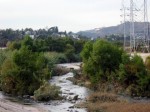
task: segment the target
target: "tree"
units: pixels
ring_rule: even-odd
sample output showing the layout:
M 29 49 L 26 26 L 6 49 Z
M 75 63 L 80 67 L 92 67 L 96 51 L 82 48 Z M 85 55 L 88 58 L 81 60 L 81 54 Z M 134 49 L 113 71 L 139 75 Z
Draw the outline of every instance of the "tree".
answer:
M 93 44 L 93 46 L 91 42 L 86 43 L 83 50 L 81 54 L 84 63 L 84 67 L 83 68 L 85 73 L 90 77 L 92 81 L 96 83 L 97 82 L 101 80 L 105 80 L 107 81 L 110 76 L 109 76 L 112 72 L 116 72 L 114 71 L 119 68 L 119 66 L 122 61 L 121 57 L 123 52 L 122 50 L 110 43 L 106 41 L 102 40 L 98 40 Z
M 88 61 L 89 57 L 90 57 L 93 50 L 93 43 L 90 41 L 86 43 L 85 44 L 81 53 L 81 58 L 82 56 L 83 62 L 84 62 Z
M 140 56 L 136 55 L 135 55 L 131 57 L 128 56 L 124 54 L 122 57 L 124 61 L 122 62 L 124 63 L 120 64 L 119 70 L 118 72 L 119 76 L 118 76 L 120 83 L 121 84 L 127 89 L 129 90 L 131 96 L 132 95 L 136 95 L 141 96 L 141 95 L 146 96 L 150 96 L 149 92 L 150 90 L 150 85 L 149 87 L 150 81 L 150 76 L 149 71 L 147 71 L 142 58 Z
M 29 38 L 25 38 L 23 41 L 20 49 L 15 51 L 14 55 L 13 53 L 13 58 L 10 60 L 6 60 L 2 66 L 1 74 L 2 80 L 2 87 L 3 91 L 8 93 L 21 95 L 28 94 L 33 94 L 35 90 L 37 90 L 43 82 L 43 81 L 48 79 L 50 78 L 51 68 L 49 68 L 47 59 L 44 57 L 42 53 L 37 52 L 33 52 L 32 49 L 31 45 L 33 45 L 33 41 Z
M 74 59 L 74 54 L 75 50 L 73 46 L 69 44 L 67 44 L 66 47 L 65 54 L 68 59 L 68 62 L 72 62 Z

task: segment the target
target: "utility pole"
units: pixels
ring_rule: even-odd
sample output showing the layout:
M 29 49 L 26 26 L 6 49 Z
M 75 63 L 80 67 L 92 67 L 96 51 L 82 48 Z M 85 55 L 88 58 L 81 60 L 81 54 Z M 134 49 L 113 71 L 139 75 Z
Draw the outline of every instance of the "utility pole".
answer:
M 138 51 L 139 52 L 150 52 L 150 47 L 149 43 L 150 45 L 149 28 L 148 16 L 147 5 L 147 0 L 127 0 L 122 0 L 122 4 L 123 10 L 122 8 L 124 15 L 123 13 L 124 17 L 124 49 L 126 48 L 126 44 L 127 40 L 126 39 L 126 34 L 127 36 L 126 32 L 128 29 L 126 27 L 126 23 L 125 25 L 126 21 L 126 7 L 129 7 L 129 11 L 130 33 L 129 32 L 130 38 L 130 53 L 134 52 L 134 53 Z M 140 31 L 138 31 L 136 30 L 139 25 L 140 27 Z M 128 4 L 125 5 L 125 1 L 127 2 L 128 1 Z M 142 16 L 142 20 L 141 18 Z
M 125 5 L 125 0 L 122 0 L 122 4 L 121 2 L 122 8 L 121 9 L 122 13 L 121 17 L 123 18 L 123 22 L 122 20 L 121 22 L 123 26 L 123 35 L 124 39 L 122 40 L 124 40 L 123 45 L 124 50 L 126 50 L 126 42 L 127 44 L 126 36 L 127 38 L 126 31 L 126 26 L 127 18 L 126 20 L 127 16 L 127 11 L 128 9 Z
M 135 33 L 134 28 L 134 5 L 133 0 L 130 0 L 130 54 L 132 51 L 135 52 L 135 34 L 134 31 Z

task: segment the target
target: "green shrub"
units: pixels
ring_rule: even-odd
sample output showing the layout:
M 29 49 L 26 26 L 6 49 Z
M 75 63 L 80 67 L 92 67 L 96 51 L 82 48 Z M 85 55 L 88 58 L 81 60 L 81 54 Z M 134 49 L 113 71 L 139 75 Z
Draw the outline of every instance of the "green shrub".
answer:
M 125 90 L 131 95 L 138 96 L 146 96 L 150 97 L 150 57 L 147 58 L 145 63 L 144 65 L 143 59 L 139 56 L 137 55 L 131 56 L 124 52 L 119 48 L 108 42 L 103 40 L 98 40 L 93 44 L 90 42 L 86 43 L 81 54 L 84 64 L 83 69 L 84 74 L 89 77 L 91 81 L 94 86 L 95 87 L 99 86 L 98 84 L 106 83 L 110 82 L 111 83 L 119 83 L 123 88 Z
M 15 92 L 15 88 L 16 84 L 15 76 L 17 72 L 17 69 L 15 64 L 12 60 L 8 59 L 6 59 L 3 64 L 1 68 L 1 88 L 4 92 L 9 93 L 14 93 Z
M 34 96 L 36 100 L 41 101 L 55 100 L 60 99 L 60 95 L 59 97 L 60 92 L 60 88 L 54 85 L 51 85 L 47 82 L 45 83 L 41 86 L 40 87 L 39 89 L 34 92 Z
M 66 63 L 67 61 L 67 57 L 64 55 L 66 54 L 54 52 L 47 52 L 43 54 L 45 55 L 44 56 L 47 58 L 49 62 L 55 64 Z
M 149 87 L 150 81 L 150 76 L 148 71 L 147 71 L 142 58 L 139 56 L 135 55 L 131 57 L 123 56 L 123 60 L 127 60 L 122 62 L 124 63 L 120 64 L 119 73 L 118 71 L 119 76 L 118 77 L 120 82 L 127 90 L 130 95 L 141 96 L 150 96 L 150 94 L 147 94 L 149 90 L 150 92 L 150 85 Z
M 129 62 L 128 62 L 125 64 L 121 64 L 120 66 L 120 70 L 119 70 L 120 72 L 119 77 L 122 83 L 128 85 L 132 84 L 137 83 L 137 79 L 141 77 L 143 74 L 143 77 L 146 73 L 146 71 L 142 58 L 140 56 L 134 55 L 134 56 L 130 58 Z
M 6 58 L 7 59 L 11 59 L 15 51 L 11 51 L 6 49 L 4 50 L 0 50 L 0 66 L 2 66 L 2 65 Z
M 98 40 L 93 44 L 90 42 L 86 43 L 82 52 L 81 51 L 81 55 L 84 63 L 83 69 L 85 74 L 86 73 L 89 76 L 92 82 L 96 83 L 102 80 L 108 81 L 109 78 L 111 73 L 116 71 L 116 69 L 118 69 L 120 64 L 122 61 L 121 57 L 123 52 L 122 50 L 110 43 L 106 41 L 102 40 Z
M 7 45 L 6 45 L 9 50 L 19 50 L 21 47 L 21 43 L 16 41 L 12 41 L 14 42 L 7 42 Z
M 145 65 L 148 70 L 150 70 L 150 56 L 148 56 L 145 61 Z
M 20 49 L 12 52 L 11 53 L 9 56 L 7 56 L 1 67 L 1 72 L 0 76 L 1 82 L 1 87 L 4 92 L 17 95 L 24 95 L 26 94 L 33 95 L 34 91 L 38 89 L 44 80 L 48 80 L 50 78 L 52 69 L 51 66 L 50 67 L 47 60 L 44 56 L 43 53 L 38 52 L 34 52 L 32 48 L 32 41 L 31 39 L 27 37 L 22 43 Z

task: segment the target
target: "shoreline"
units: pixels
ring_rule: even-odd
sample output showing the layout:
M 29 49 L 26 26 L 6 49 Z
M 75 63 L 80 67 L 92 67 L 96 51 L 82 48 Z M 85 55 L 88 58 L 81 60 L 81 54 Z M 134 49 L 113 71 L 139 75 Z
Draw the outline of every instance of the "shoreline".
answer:
M 10 100 L 2 99 L 0 97 L 0 112 L 46 112 L 46 111 L 33 105 L 28 106 L 26 105 L 20 104 L 16 102 L 17 103 L 13 102 L 9 101 Z

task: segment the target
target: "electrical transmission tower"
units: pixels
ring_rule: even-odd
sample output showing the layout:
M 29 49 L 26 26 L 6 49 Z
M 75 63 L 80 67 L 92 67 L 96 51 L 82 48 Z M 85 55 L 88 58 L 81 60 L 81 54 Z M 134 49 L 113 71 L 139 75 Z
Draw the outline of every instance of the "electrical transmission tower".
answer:
M 149 52 L 149 26 L 148 17 L 147 4 L 147 0 L 126 0 L 122 0 L 122 9 L 123 13 L 124 31 L 124 49 L 126 49 L 126 47 L 129 47 L 130 49 L 130 53 L 135 52 Z M 129 33 L 130 39 L 130 46 L 128 46 L 126 44 L 127 42 L 126 37 L 127 35 L 126 30 L 127 32 L 126 24 L 128 20 L 130 24 L 130 29 Z M 139 29 L 140 26 L 140 30 L 136 30 Z M 128 1 L 128 3 L 126 2 Z

